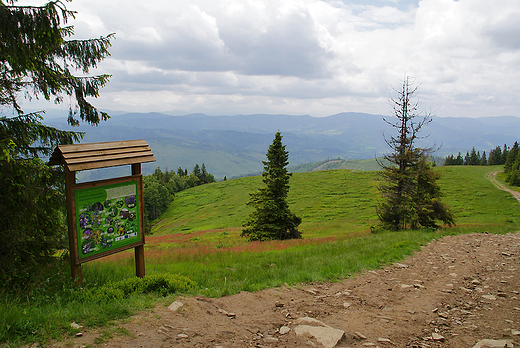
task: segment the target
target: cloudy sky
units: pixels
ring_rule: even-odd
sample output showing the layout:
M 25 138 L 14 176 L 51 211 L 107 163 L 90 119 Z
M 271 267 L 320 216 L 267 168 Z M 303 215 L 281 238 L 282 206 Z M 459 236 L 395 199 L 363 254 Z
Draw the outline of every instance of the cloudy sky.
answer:
M 437 116 L 477 117 L 484 116 L 520 115 L 520 0 L 199 0 L 75 0 L 67 7 L 78 12 L 74 23 L 77 37 L 88 38 L 116 32 L 110 55 L 99 67 L 99 71 L 114 75 L 95 104 L 102 109 L 145 112 L 164 112 L 179 115 L 195 112 L 202 112 L 211 115 L 265 113 L 307 114 L 313 116 L 323 116 L 350 111 L 383 114 L 391 113 L 389 99 L 400 85 L 405 75 L 412 76 L 420 86 L 417 95 L 423 109 Z

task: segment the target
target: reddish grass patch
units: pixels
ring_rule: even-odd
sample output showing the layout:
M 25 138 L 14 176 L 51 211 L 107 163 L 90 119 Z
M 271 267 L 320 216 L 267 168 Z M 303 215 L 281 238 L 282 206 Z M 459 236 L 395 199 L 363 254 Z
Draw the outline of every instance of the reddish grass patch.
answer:
M 209 256 L 217 254 L 228 253 L 240 254 L 247 253 L 258 253 L 283 250 L 294 247 L 326 243 L 330 243 L 339 239 L 333 236 L 315 239 L 297 239 L 282 241 L 246 242 L 246 244 L 219 248 L 215 246 L 208 246 L 193 244 L 189 245 L 185 244 L 178 247 L 163 249 L 157 246 L 163 243 L 179 243 L 177 238 L 181 238 L 176 233 L 175 235 L 157 236 L 148 237 L 147 241 L 153 240 L 154 241 L 145 246 L 145 259 L 153 260 L 156 262 L 165 262 L 200 259 Z M 129 250 L 100 259 L 100 261 L 107 262 L 120 262 L 134 257 L 133 251 Z M 215 230 L 210 231 L 201 231 L 187 235 L 191 238 L 195 235 L 200 235 L 211 232 L 215 232 Z M 228 231 L 233 229 L 224 229 Z
M 195 237 L 202 235 L 206 233 L 206 231 L 196 231 L 198 232 L 186 233 L 187 234 L 180 233 L 168 235 L 156 236 L 152 236 L 146 237 L 146 243 L 150 245 L 157 245 L 165 243 L 182 243 L 187 241 Z
M 339 239 L 336 237 L 327 237 L 323 238 L 304 240 L 271 241 L 257 242 L 247 242 L 247 244 L 219 248 L 212 246 L 192 245 L 180 248 L 169 249 L 151 248 L 146 251 L 146 257 L 154 260 L 158 262 L 162 262 L 178 260 L 198 260 L 217 254 L 230 253 L 239 255 L 245 253 L 250 254 L 284 250 L 293 247 L 325 243 L 330 243 Z
M 278 251 L 296 247 L 334 242 L 342 239 L 347 239 L 363 235 L 370 234 L 370 231 L 351 233 L 345 238 L 345 236 L 329 236 L 320 238 L 300 239 L 295 239 L 282 241 L 274 240 L 276 241 L 249 242 L 244 239 L 233 245 L 220 247 L 216 245 L 205 245 L 191 241 L 192 238 L 204 235 L 209 233 L 232 232 L 239 230 L 239 228 L 226 228 L 219 229 L 199 231 L 186 234 L 179 233 L 170 235 L 152 236 L 146 237 L 145 254 L 145 258 L 154 262 L 170 262 L 192 260 L 200 261 L 209 256 L 226 253 L 237 254 L 247 253 L 252 254 L 273 251 Z M 120 262 L 134 257 L 132 250 L 108 256 L 100 260 L 107 262 Z M 165 247 L 160 247 L 164 245 L 168 245 Z

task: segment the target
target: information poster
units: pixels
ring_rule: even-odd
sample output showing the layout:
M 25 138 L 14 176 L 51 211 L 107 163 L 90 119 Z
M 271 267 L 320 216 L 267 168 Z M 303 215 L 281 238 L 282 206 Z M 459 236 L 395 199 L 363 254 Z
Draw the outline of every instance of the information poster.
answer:
M 118 180 L 114 183 L 109 183 L 95 184 L 95 186 L 83 187 L 79 185 L 74 190 L 74 199 L 78 252 L 79 260 L 106 252 L 112 253 L 116 249 L 130 245 L 141 241 L 139 195 L 139 180 Z

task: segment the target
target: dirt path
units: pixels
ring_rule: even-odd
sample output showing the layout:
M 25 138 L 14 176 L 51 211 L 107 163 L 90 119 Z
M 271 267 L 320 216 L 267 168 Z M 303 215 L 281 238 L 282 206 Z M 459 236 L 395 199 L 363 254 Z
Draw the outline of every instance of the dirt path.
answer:
M 496 175 L 499 173 L 495 171 L 496 172 L 491 172 L 488 174 L 487 174 L 486 178 L 490 181 L 499 189 L 510 193 L 519 201 L 520 201 L 520 192 L 509 189 L 505 187 L 500 183 L 496 180 Z
M 311 284 L 271 289 L 253 293 L 243 292 L 236 295 L 216 299 L 200 298 L 178 298 L 183 305 L 179 310 L 171 311 L 165 306 L 158 307 L 152 312 L 141 313 L 111 329 L 114 337 L 107 339 L 99 332 L 84 331 L 82 336 L 59 345 L 63 346 L 84 346 L 98 342 L 99 346 L 119 347 L 322 347 L 312 335 L 297 336 L 295 332 L 295 319 L 302 317 L 312 317 L 346 333 L 336 347 L 471 347 L 482 339 L 507 340 L 520 347 L 520 292 L 520 275 L 518 261 L 520 254 L 520 233 L 506 235 L 474 234 L 449 237 L 434 241 L 403 262 L 336 283 L 326 284 Z M 116 332 L 124 332 L 120 328 L 128 329 L 128 334 L 117 337 Z

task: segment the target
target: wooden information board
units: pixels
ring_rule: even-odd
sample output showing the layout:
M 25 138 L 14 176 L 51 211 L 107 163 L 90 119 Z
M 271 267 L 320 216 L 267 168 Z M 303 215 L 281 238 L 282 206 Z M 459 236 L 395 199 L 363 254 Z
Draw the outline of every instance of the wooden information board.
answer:
M 144 261 L 144 213 L 142 193 L 142 186 L 141 163 L 156 161 L 147 143 L 143 140 L 124 141 L 70 145 L 61 145 L 56 148 L 48 164 L 65 166 L 65 178 L 71 271 L 72 279 L 76 281 L 81 281 L 81 269 L 80 264 L 86 262 L 132 248 L 135 249 L 136 275 L 143 278 L 145 274 Z M 131 164 L 132 176 L 77 184 L 75 178 L 75 171 L 111 167 Z

